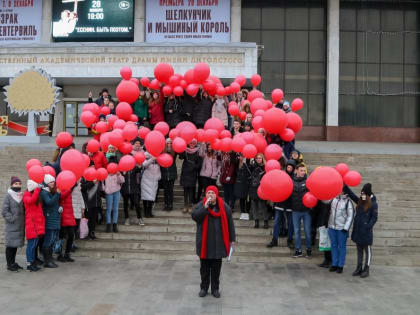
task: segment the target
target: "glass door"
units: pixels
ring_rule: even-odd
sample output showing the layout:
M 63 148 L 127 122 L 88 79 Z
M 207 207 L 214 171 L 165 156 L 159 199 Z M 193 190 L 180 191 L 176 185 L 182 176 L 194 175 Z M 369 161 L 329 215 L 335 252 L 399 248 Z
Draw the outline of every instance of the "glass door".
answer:
M 65 131 L 69 132 L 74 136 L 88 136 L 88 130 L 80 120 L 81 115 L 83 106 L 86 103 L 69 102 L 65 102 Z
M 86 104 L 84 103 L 79 103 L 77 104 L 78 109 L 77 114 L 78 112 L 77 119 L 77 136 L 88 136 L 88 128 L 82 123 L 80 119 L 82 112 L 83 106 Z

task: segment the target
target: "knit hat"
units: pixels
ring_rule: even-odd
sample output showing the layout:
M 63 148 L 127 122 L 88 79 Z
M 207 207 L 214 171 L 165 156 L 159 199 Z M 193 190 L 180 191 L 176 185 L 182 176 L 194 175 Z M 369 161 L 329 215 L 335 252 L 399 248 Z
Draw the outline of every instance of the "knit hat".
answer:
M 372 194 L 372 187 L 371 183 L 368 183 L 364 185 L 362 189 L 362 193 L 363 191 L 367 196 L 371 196 Z
M 290 107 L 290 103 L 288 101 L 284 101 L 283 106 L 286 105 Z
M 99 117 L 99 121 L 101 118 L 106 119 L 106 116 L 104 114 L 100 114 Z
M 44 183 L 47 185 L 52 182 L 55 182 L 55 178 L 51 175 L 50 174 L 46 174 L 44 177 Z
M 209 186 L 206 189 L 206 195 L 208 191 L 213 191 L 216 195 L 216 197 L 219 197 L 219 192 L 217 187 L 213 185 Z
M 296 161 L 292 159 L 289 159 L 287 162 L 286 166 L 290 165 L 294 167 L 295 169 L 296 167 Z
M 108 146 L 108 150 L 111 149 L 116 149 L 116 147 L 111 144 Z
M 30 193 L 31 192 L 37 188 L 38 186 L 39 185 L 35 182 L 31 180 L 28 180 L 27 183 L 27 189 Z
M 12 176 L 11 179 L 11 185 L 10 183 L 11 187 L 14 183 L 18 182 L 22 183 L 22 182 L 18 177 L 14 176 Z

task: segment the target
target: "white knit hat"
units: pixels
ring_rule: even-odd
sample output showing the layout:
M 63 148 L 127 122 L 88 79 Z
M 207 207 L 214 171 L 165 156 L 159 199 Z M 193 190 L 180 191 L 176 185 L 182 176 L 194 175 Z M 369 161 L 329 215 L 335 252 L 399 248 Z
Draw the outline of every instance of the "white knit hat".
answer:
M 38 186 L 38 184 L 32 180 L 28 180 L 27 183 L 27 188 L 29 192 L 31 192 L 35 190 Z
M 44 177 L 44 183 L 47 185 L 52 182 L 55 182 L 55 178 L 51 175 L 50 174 L 46 174 Z

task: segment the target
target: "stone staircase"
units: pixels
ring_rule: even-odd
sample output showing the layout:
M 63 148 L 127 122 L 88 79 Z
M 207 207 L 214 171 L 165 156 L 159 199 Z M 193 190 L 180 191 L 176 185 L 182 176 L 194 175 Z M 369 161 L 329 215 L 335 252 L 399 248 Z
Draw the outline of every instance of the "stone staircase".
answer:
M 414 155 L 399 156 L 395 155 L 373 155 L 305 153 L 304 157 L 310 171 L 321 165 L 333 166 L 340 162 L 347 163 L 351 168 L 360 172 L 363 176 L 363 183 L 371 182 L 379 204 L 379 220 L 374 229 L 373 264 L 407 266 L 420 266 L 420 196 L 418 189 L 420 182 L 420 159 Z M 161 190 L 154 210 L 155 218 L 145 220 L 147 226 L 138 226 L 133 218 L 131 226 L 124 226 L 123 212 L 121 207 L 119 214 L 119 233 L 104 233 L 104 225 L 97 226 L 97 241 L 77 241 L 79 249 L 74 256 L 103 257 L 121 259 L 176 260 L 196 260 L 195 249 L 195 225 L 190 216 L 181 212 L 183 205 L 183 189 L 176 181 L 175 190 L 174 210 L 170 212 L 162 211 L 162 192 Z M 253 222 L 239 220 L 239 212 L 234 212 L 234 218 L 238 241 L 232 261 L 239 262 L 287 263 L 293 262 L 302 263 L 314 263 L 322 259 L 322 254 L 315 250 L 313 260 L 291 258 L 292 252 L 286 246 L 286 239 L 280 239 L 280 246 L 270 249 L 264 247 L 271 239 L 272 229 L 253 229 Z M 3 175 L 0 180 L 1 191 L 6 191 L 11 175 L 16 175 L 26 179 L 25 161 L 31 157 L 37 157 L 43 162 L 51 157 L 53 149 L 9 147 L 0 150 L 0 170 Z M 356 257 L 356 250 L 354 244 L 348 240 L 348 262 L 354 264 Z M 130 217 L 135 218 L 135 211 L 130 210 Z M 4 222 L 0 219 L 0 230 L 3 230 Z M 353 190 L 358 193 L 361 187 L 357 187 Z M 1 235 L 0 243 L 4 241 Z

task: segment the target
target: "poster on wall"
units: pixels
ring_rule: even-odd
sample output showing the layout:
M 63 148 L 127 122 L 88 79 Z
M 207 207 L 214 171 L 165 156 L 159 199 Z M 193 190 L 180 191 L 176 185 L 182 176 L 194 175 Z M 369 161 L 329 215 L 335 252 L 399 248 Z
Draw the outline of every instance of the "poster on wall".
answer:
M 231 0 L 146 0 L 146 21 L 145 30 L 147 42 L 181 42 L 204 43 L 226 43 L 230 42 L 230 12 Z
M 52 32 L 54 41 L 70 41 L 74 42 L 81 41 L 133 41 L 134 33 L 134 0 L 53 0 Z
M 3 1 L 0 1 L 0 46 L 10 44 L 24 44 L 40 42 L 41 36 L 42 4 L 42 1 L 32 0 L 25 0 Z

